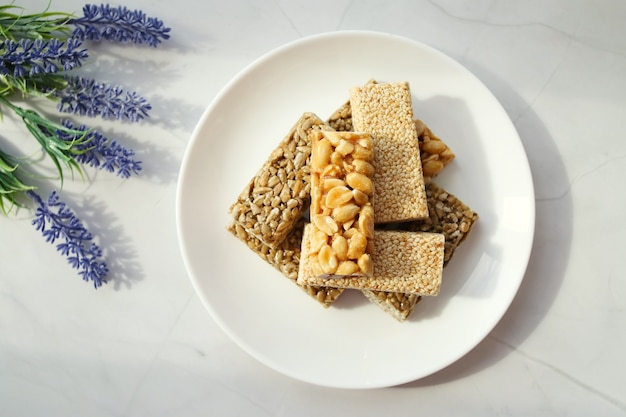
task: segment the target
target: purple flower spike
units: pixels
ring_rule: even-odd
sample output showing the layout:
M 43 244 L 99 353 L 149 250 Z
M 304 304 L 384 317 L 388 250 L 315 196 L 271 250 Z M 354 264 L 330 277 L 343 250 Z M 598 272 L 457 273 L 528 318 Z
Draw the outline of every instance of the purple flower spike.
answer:
M 64 89 L 52 91 L 53 96 L 59 99 L 58 111 L 93 117 L 99 116 L 105 119 L 115 119 L 136 122 L 147 117 L 152 107 L 144 98 L 135 92 L 125 91 L 121 86 L 111 86 L 104 83 L 99 83 L 92 79 L 74 76 L 69 76 L 65 79 L 69 83 Z
M 55 243 L 58 239 L 57 249 L 68 261 L 72 267 L 79 270 L 79 274 L 87 282 L 91 281 L 96 289 L 107 283 L 106 276 L 108 272 L 108 268 L 105 262 L 101 260 L 102 252 L 98 246 L 92 242 L 92 236 L 72 211 L 64 202 L 60 201 L 58 194 L 53 190 L 46 203 L 38 194 L 32 191 L 25 192 L 38 206 L 35 214 L 35 218 L 32 222 L 36 229 L 41 232 L 48 243 Z
M 0 41 L 0 75 L 8 75 L 18 78 L 43 74 L 55 73 L 64 70 L 69 70 L 81 66 L 83 62 L 88 56 L 86 49 L 80 49 L 82 42 L 77 39 L 69 39 L 66 43 L 57 39 L 43 40 L 22 39 L 17 42 L 10 40 Z
M 61 123 L 69 129 L 87 132 L 84 143 L 75 145 L 75 149 L 80 152 L 75 156 L 75 160 L 80 163 L 112 172 L 117 171 L 117 175 L 123 178 L 128 178 L 133 174 L 137 175 L 142 168 L 141 162 L 134 159 L 135 152 L 125 147 L 114 140 L 110 141 L 100 133 L 94 130 L 89 130 L 83 125 L 76 127 L 69 120 L 65 120 Z M 69 135 L 59 131 L 58 136 L 69 142 L 74 140 L 75 136 Z
M 165 27 L 162 21 L 156 18 L 149 17 L 141 11 L 137 10 L 133 11 L 123 6 L 115 7 L 103 4 L 99 6 L 87 4 L 83 8 L 83 17 L 74 19 L 69 22 L 75 27 L 72 36 L 82 40 L 92 40 L 96 41 L 105 40 L 124 43 L 147 44 L 155 48 L 163 40 L 168 39 L 170 28 Z

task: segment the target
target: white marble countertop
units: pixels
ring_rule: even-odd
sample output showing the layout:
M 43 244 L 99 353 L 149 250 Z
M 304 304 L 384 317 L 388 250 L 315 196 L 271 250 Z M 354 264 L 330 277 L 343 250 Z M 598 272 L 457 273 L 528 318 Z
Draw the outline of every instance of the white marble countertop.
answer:
M 81 281 L 61 256 L 31 226 L 32 213 L 24 210 L 0 219 L 3 246 L 0 252 L 0 416 L 198 416 L 213 415 L 262 416 L 377 415 L 578 416 L 626 416 L 626 297 L 623 202 L 626 102 L 626 3 L 618 0 L 528 2 L 487 0 L 476 2 L 448 0 L 416 1 L 216 1 L 182 0 L 176 2 L 133 0 L 123 4 L 163 19 L 173 36 L 158 48 L 93 46 L 94 64 L 82 70 L 105 81 L 125 85 L 143 94 L 153 106 L 150 121 L 135 125 L 94 121 L 135 149 L 144 163 L 141 176 L 124 180 L 104 172 L 87 171 L 87 179 L 66 180 L 63 198 L 82 215 L 108 255 L 111 281 L 97 291 Z M 253 60 L 283 44 L 316 33 L 349 29 L 365 29 L 392 33 L 423 42 L 452 57 L 474 73 L 499 99 L 519 132 L 531 166 L 536 196 L 536 230 L 529 266 L 517 296 L 497 327 L 471 352 L 440 372 L 403 386 L 370 390 L 341 390 L 309 385 L 271 370 L 238 348 L 209 316 L 190 284 L 178 245 L 175 217 L 175 197 L 181 160 L 195 125 L 207 106 L 228 81 Z M 0 137 L 13 143 L 29 136 L 16 120 L 5 116 Z M 83 2 L 71 0 L 53 3 L 51 9 L 79 10 Z M 45 0 L 28 0 L 34 9 L 45 6 Z

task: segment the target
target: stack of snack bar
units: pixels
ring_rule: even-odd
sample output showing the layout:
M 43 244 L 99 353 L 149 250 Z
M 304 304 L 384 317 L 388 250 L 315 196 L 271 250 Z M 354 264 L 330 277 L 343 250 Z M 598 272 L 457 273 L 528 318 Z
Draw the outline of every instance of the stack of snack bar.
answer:
M 369 191 L 373 196 L 373 217 L 376 224 L 421 220 L 429 217 L 419 148 L 412 110 L 411 94 L 407 83 L 380 84 L 369 83 L 364 86 L 351 88 L 350 95 L 354 130 L 370 136 L 373 144 L 369 185 Z M 439 294 L 443 264 L 444 235 L 426 232 L 379 231 L 374 234 L 372 251 L 374 271 L 367 276 L 338 275 L 329 277 L 319 273 L 313 266 L 315 262 L 309 255 L 315 252 L 314 244 L 317 240 L 307 227 L 304 234 L 298 283 L 309 285 L 431 295 Z M 363 175 L 353 161 L 345 163 L 347 175 Z M 316 161 L 316 148 L 313 148 L 313 167 Z M 334 178 L 332 171 L 323 178 Z M 326 166 L 333 167 L 334 163 L 329 160 Z M 328 235 L 329 243 L 336 237 Z M 357 213 L 357 220 L 361 219 L 363 214 Z M 350 233 L 349 227 L 343 233 Z
M 346 288 L 359 289 L 371 301 L 401 322 L 411 314 L 421 297 L 437 295 L 440 289 L 443 269 L 460 243 L 464 241 L 478 217 L 472 210 L 451 194 L 431 181 L 455 156 L 444 142 L 431 132 L 423 122 L 414 119 L 408 83 L 371 83 L 350 89 L 350 100 L 342 105 L 325 123 L 312 113 L 304 113 L 229 209 L 234 221 L 227 228 L 256 253 L 326 307 L 330 306 Z
M 244 189 L 229 209 L 234 222 L 227 228 L 264 259 L 293 281 L 297 281 L 303 226 L 302 216 L 308 208 L 310 199 L 310 161 L 311 147 L 309 135 L 316 130 L 334 130 L 313 113 L 305 113 L 295 124 Z M 327 307 L 340 295 L 341 291 L 322 287 L 302 286 L 306 291 Z

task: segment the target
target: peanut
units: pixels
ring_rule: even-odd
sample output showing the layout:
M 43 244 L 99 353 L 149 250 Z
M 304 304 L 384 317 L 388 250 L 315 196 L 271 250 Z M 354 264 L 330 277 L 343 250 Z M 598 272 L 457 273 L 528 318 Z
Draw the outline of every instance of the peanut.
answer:
M 320 214 L 316 215 L 312 218 L 312 223 L 321 231 L 325 233 L 326 235 L 331 236 L 336 233 L 337 233 L 339 229 L 337 224 L 334 219 L 327 215 Z
M 371 179 L 365 175 L 358 172 L 352 172 L 346 175 L 346 182 L 351 188 L 356 189 L 368 195 L 372 195 L 373 191 L 373 184 Z
M 312 158 L 312 169 L 320 169 L 326 166 L 330 160 L 333 149 L 332 145 L 328 140 L 324 139 L 320 139 L 317 143 L 315 151 L 315 157 Z
M 344 261 L 347 259 L 348 249 L 348 242 L 346 238 L 340 235 L 336 235 L 333 239 L 331 246 L 337 256 L 338 260 Z M 310 249 L 313 251 L 313 248 Z
M 326 274 L 332 274 L 336 271 L 339 264 L 338 261 L 337 256 L 329 245 L 323 245 L 318 254 L 318 261 L 322 270 Z
M 325 203 L 327 207 L 336 208 L 349 202 L 353 197 L 353 193 L 348 187 L 344 186 L 339 186 L 331 189 L 326 195 Z
M 354 219 L 357 214 L 361 211 L 361 207 L 355 204 L 350 203 L 339 207 L 335 208 L 332 213 L 332 217 L 338 222 L 342 223 L 350 221 Z
M 351 261 L 347 260 L 340 263 L 336 271 L 337 276 L 338 275 L 346 275 L 346 276 L 355 274 L 359 272 L 360 268 L 358 264 L 353 261 Z

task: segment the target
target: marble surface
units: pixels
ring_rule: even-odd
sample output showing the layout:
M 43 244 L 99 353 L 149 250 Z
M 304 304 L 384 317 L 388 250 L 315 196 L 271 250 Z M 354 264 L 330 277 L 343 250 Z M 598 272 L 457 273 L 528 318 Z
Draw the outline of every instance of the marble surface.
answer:
M 92 45 L 93 64 L 81 70 L 95 78 L 131 87 L 142 93 L 153 105 L 150 121 L 137 125 L 90 121 L 134 148 L 145 163 L 142 176 L 123 180 L 104 172 L 89 171 L 86 180 L 67 180 L 62 194 L 88 224 L 107 253 L 111 270 L 110 283 L 97 291 L 81 281 L 62 258 L 32 228 L 28 211 L 0 218 L 3 245 L 0 254 L 0 416 L 169 416 L 240 415 L 255 416 L 381 415 L 580 416 L 626 416 L 626 295 L 623 212 L 626 146 L 625 134 L 626 98 L 626 3 L 618 0 L 481 1 L 442 0 L 420 1 L 262 1 L 132 0 L 123 4 L 162 18 L 172 29 L 172 38 L 157 49 Z M 372 390 L 338 390 L 305 384 L 268 369 L 237 347 L 211 319 L 192 288 L 179 251 L 175 220 L 175 199 L 179 166 L 194 126 L 204 110 L 226 83 L 254 59 L 285 43 L 316 33 L 348 29 L 366 29 L 393 33 L 426 43 L 459 61 L 489 87 L 502 104 L 519 132 L 531 165 L 536 195 L 536 232 L 529 266 L 517 297 L 495 329 L 465 357 L 433 375 L 402 386 Z M 0 134 L 2 140 L 21 144 L 29 136 L 16 120 L 5 116 Z M 53 1 L 51 9 L 81 9 L 82 1 Z M 45 7 L 47 0 L 22 2 L 34 10 Z M 52 179 L 42 187 L 57 185 Z

